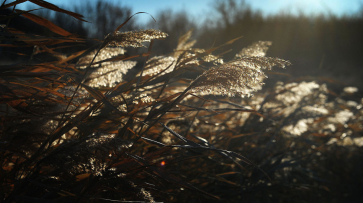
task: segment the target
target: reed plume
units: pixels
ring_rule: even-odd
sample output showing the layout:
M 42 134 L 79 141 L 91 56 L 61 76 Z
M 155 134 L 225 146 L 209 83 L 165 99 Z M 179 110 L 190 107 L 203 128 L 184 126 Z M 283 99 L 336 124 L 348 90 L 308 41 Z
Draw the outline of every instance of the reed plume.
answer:
M 169 35 L 165 33 L 158 30 L 152 29 L 147 29 L 149 30 L 132 31 L 124 32 L 120 32 L 118 31 L 110 34 L 106 36 L 104 43 L 108 45 L 109 46 L 132 47 L 144 47 L 146 46 L 142 43 L 145 42 L 149 42 L 154 39 L 160 39 L 165 38 Z
M 239 58 L 244 56 L 259 57 L 263 57 L 265 56 L 268 49 L 272 44 L 272 42 L 268 41 L 259 41 L 247 47 L 242 49 L 242 50 L 235 56 Z
M 193 82 L 191 88 L 193 93 L 198 93 L 203 95 L 208 94 L 219 95 L 248 97 L 254 95 L 251 93 L 259 89 L 260 89 L 263 84 L 263 79 L 267 77 L 263 71 L 265 69 L 270 70 L 274 66 L 278 66 L 282 68 L 291 64 L 289 61 L 283 60 L 278 58 L 264 57 L 242 57 L 238 59 L 212 68 L 206 71 Z

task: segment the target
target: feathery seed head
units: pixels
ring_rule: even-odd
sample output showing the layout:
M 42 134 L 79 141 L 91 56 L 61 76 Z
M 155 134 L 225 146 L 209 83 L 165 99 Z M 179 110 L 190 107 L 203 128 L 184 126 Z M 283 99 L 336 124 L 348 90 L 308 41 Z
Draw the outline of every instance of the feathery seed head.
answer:
M 192 92 L 203 94 L 201 95 L 210 94 L 216 95 L 239 96 L 243 97 L 246 96 L 252 96 L 252 92 L 259 90 L 263 84 L 262 80 L 267 77 L 261 69 L 266 69 L 270 70 L 274 66 L 285 67 L 286 65 L 290 65 L 290 62 L 280 59 L 276 58 L 264 57 L 244 57 L 237 60 L 214 67 L 206 71 L 201 75 L 192 83 L 191 88 Z
M 90 79 L 88 82 L 89 86 L 94 87 L 114 87 L 117 83 L 121 82 L 124 75 L 132 68 L 136 65 L 136 61 L 118 61 L 116 62 L 109 62 L 104 64 L 99 68 L 98 68 L 89 75 Z
M 173 57 L 172 57 L 157 56 L 153 57 L 147 61 L 143 75 L 147 75 L 152 76 L 158 74 L 163 71 L 163 75 L 164 74 L 171 72 L 174 68 L 175 64 L 173 64 L 175 60 Z
M 192 48 L 196 42 L 196 40 L 189 40 L 192 34 L 192 31 L 194 30 L 189 30 L 188 32 L 179 38 L 177 47 L 174 53 L 174 57 L 177 58 L 179 57 L 182 52 L 182 51 L 187 50 Z
M 94 63 L 101 61 L 117 56 L 125 54 L 126 51 L 123 49 L 119 47 L 103 47 L 99 52 L 94 61 Z M 83 57 L 77 62 L 77 66 L 81 69 L 85 69 L 87 67 L 94 57 L 97 51 L 98 50 L 94 50 L 94 51 L 87 55 Z M 93 65 L 90 67 L 96 67 L 99 65 Z
M 267 47 L 272 45 L 272 42 L 268 41 L 259 41 L 247 47 L 242 49 L 236 56 L 236 58 L 240 58 L 245 56 L 252 57 L 263 57 L 265 56 L 267 51 L 269 47 Z
M 208 55 L 202 58 L 204 61 L 209 62 L 213 62 L 214 65 L 223 64 L 223 62 L 224 64 L 223 59 L 217 57 L 219 56 L 215 56 L 211 54 Z
M 95 64 L 90 66 L 91 70 L 87 84 L 92 87 L 112 87 L 118 83 L 122 81 L 123 76 L 132 68 L 136 65 L 136 61 L 106 61 L 101 63 Z M 95 63 L 109 59 L 116 56 L 123 55 L 126 51 L 124 49 L 117 47 L 103 47 L 99 52 L 94 61 Z M 83 57 L 78 61 L 77 65 L 79 69 L 85 69 L 89 64 L 95 56 L 97 49 L 89 54 Z
M 168 34 L 160 31 L 152 29 L 147 29 L 149 30 L 132 31 L 126 32 L 120 32 L 118 31 L 114 33 L 107 35 L 105 39 L 105 43 L 109 46 L 134 47 L 146 47 L 141 43 L 145 42 L 149 42 L 154 39 L 158 39 L 165 38 L 169 35 Z

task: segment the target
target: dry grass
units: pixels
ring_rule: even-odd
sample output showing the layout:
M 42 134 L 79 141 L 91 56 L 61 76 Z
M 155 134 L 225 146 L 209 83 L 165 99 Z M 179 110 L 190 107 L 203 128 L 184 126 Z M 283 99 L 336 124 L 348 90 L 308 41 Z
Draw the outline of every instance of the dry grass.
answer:
M 154 39 L 165 38 L 168 34 L 155 30 L 149 30 L 121 33 L 116 30 L 101 42 L 97 42 L 98 50 L 93 48 L 66 55 L 57 52 L 57 46 L 69 46 L 89 40 L 71 34 L 43 19 L 28 14 L 23 17 L 31 18 L 59 35 L 52 38 L 24 34 L 5 26 L 1 30 L 8 38 L 2 38 L 2 46 L 27 47 L 38 47 L 38 51 L 63 56 L 52 62 L 37 63 L 31 59 L 38 57 L 36 52 L 28 53 L 31 60 L 26 64 L 19 63 L 0 67 L 0 84 L 1 97 L 0 112 L 2 126 L 0 130 L 1 176 L 0 198 L 4 202 L 120 202 L 129 201 L 162 202 L 227 201 L 234 202 L 247 201 L 282 202 L 295 200 L 308 201 L 333 200 L 350 200 L 356 193 L 348 187 L 354 188 L 362 179 L 359 169 L 363 165 L 348 165 L 360 159 L 363 112 L 361 103 L 349 101 L 345 98 L 353 95 L 352 89 L 348 89 L 340 95 L 332 92 L 323 83 L 298 81 L 286 84 L 278 83 L 273 90 L 257 93 L 254 97 L 242 99 L 260 89 L 266 76 L 264 72 L 275 66 L 284 67 L 291 64 L 283 59 L 264 57 L 271 42 L 258 42 L 242 50 L 233 61 L 223 62 L 222 55 L 212 55 L 220 46 L 228 46 L 237 39 L 229 41 L 223 45 L 207 50 L 193 48 L 195 41 L 190 40 L 191 31 L 181 37 L 175 52 L 167 56 L 150 56 Z M 132 80 L 123 80 L 123 76 L 136 64 L 130 60 L 137 57 L 146 57 L 146 64 Z M 150 41 L 149 52 L 136 56 L 125 56 L 122 47 L 141 47 Z M 69 14 L 79 19 L 84 19 L 79 15 L 66 11 L 42 1 L 32 0 L 41 6 Z M 184 79 L 181 74 L 192 71 L 201 75 L 194 80 Z M 350 179 L 345 191 L 340 190 L 339 184 L 342 179 Z M 0 9 L 10 6 L 5 3 Z

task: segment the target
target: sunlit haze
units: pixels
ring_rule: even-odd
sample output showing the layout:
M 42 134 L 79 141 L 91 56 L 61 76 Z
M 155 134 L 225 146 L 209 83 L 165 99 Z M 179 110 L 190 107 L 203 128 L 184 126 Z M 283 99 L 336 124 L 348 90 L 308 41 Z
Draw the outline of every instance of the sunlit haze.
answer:
M 322 14 L 333 14 L 338 16 L 354 14 L 361 10 L 363 4 L 363 0 L 246 0 L 245 2 L 255 10 L 260 10 L 265 16 L 268 15 L 283 13 L 297 14 L 302 13 L 309 15 Z M 130 1 L 120 0 L 106 0 L 123 6 L 129 6 L 133 12 L 146 12 L 154 16 L 156 16 L 159 11 L 170 9 L 174 11 L 185 11 L 195 18 L 203 20 L 205 16 L 213 15 L 213 4 L 216 0 L 178 0 L 180 1 L 172 0 L 134 0 Z M 81 0 L 50 0 L 48 1 L 60 7 L 65 8 L 70 7 L 81 2 Z M 151 19 L 146 15 L 139 15 L 137 18 L 138 21 L 144 23 Z M 24 9 L 33 3 L 26 2 L 20 5 L 20 8 Z M 88 0 L 89 3 L 97 1 L 95 0 Z

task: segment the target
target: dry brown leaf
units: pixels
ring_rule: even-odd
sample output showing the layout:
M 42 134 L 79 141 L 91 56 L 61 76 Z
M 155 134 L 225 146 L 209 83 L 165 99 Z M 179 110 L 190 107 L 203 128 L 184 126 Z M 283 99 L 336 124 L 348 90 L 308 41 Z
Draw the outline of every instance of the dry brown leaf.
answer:
M 51 31 L 63 36 L 71 36 L 72 34 L 65 30 L 52 23 L 52 22 L 42 17 L 29 13 L 24 13 L 20 14 L 27 18 L 38 24 L 48 28 Z M 19 13 L 23 11 L 20 10 L 17 10 L 17 9 L 15 10 Z

